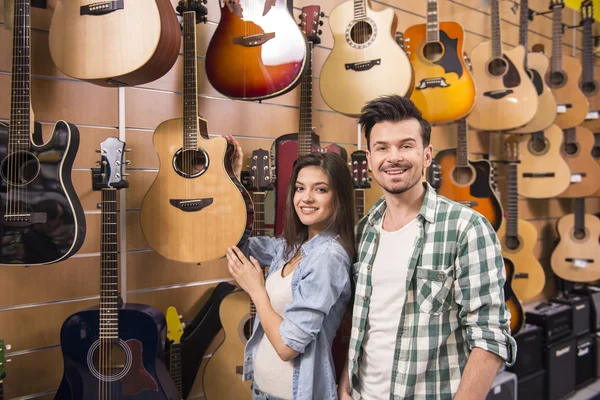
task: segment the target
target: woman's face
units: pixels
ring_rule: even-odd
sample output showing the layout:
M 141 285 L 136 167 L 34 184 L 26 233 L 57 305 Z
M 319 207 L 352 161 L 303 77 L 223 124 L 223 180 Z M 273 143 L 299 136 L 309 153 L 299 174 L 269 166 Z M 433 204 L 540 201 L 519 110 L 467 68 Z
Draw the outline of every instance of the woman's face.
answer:
M 300 170 L 296 182 L 294 196 L 294 204 L 295 210 L 301 222 L 305 225 L 309 227 L 313 234 L 318 233 L 326 227 L 334 213 L 334 194 L 328 177 L 320 167 L 309 166 Z

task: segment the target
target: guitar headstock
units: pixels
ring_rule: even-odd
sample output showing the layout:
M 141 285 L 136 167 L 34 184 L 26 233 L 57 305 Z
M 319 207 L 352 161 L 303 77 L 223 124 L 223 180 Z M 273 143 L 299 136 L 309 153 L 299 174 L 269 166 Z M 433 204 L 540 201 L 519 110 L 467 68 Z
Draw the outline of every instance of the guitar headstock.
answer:
M 371 187 L 370 183 L 371 179 L 369 175 L 369 170 L 366 156 L 366 152 L 358 150 L 351 154 L 351 170 L 353 181 L 354 189 L 367 189 Z
M 512 135 L 504 139 L 504 156 L 507 162 L 512 163 L 519 163 L 519 140 L 516 135 Z
M 184 326 L 178 313 L 175 307 L 171 306 L 167 309 L 166 315 L 167 331 L 167 338 L 175 344 L 181 343 L 181 338 L 184 332 Z
M 248 180 L 245 185 L 247 190 L 251 192 L 260 192 L 273 190 L 269 164 L 270 157 L 268 151 L 263 149 L 258 149 L 253 151 L 250 157 L 251 162 Z
M 208 10 L 203 4 L 207 4 L 207 0 L 180 0 L 176 8 L 176 11 L 183 16 L 184 12 L 196 12 L 196 23 L 207 23 L 207 18 Z
M 398 45 L 404 50 L 405 49 L 404 42 L 404 37 L 403 32 L 399 32 L 399 31 L 395 33 L 395 40 Z
M 594 22 L 594 11 L 593 4 L 592 0 L 584 0 L 581 4 L 581 19 L 583 23 L 588 22 Z
M 318 27 L 323 25 L 323 21 L 320 20 L 321 17 L 324 17 L 324 13 L 320 11 L 320 6 L 316 5 L 312 5 L 310 6 L 306 6 L 302 8 L 302 12 L 299 17 L 302 22 L 299 25 L 302 32 L 305 36 L 307 40 L 315 44 L 320 44 L 321 40 L 319 36 L 323 33 Z
M 125 173 L 125 165 L 129 165 L 130 161 L 124 159 L 124 153 L 132 151 L 125 148 L 125 143 L 116 137 L 109 137 L 100 144 L 100 149 L 95 151 L 101 154 L 101 160 L 98 162 L 99 168 L 92 169 L 93 173 L 93 190 L 112 189 L 119 189 L 126 188 L 130 185 L 124 178 L 130 174 Z
M 5 378 L 6 375 L 5 370 L 5 364 L 10 361 L 10 360 L 6 358 L 6 351 L 11 349 L 11 345 L 5 345 L 4 340 L 0 339 L 0 381 Z
M 441 167 L 435 159 L 433 159 L 431 164 L 427 169 L 427 180 L 431 186 L 435 189 L 436 189 L 440 188 L 442 180 L 441 177 Z
M 552 9 L 553 9 L 556 7 L 564 8 L 565 7 L 565 3 L 564 0 L 550 0 L 549 8 Z

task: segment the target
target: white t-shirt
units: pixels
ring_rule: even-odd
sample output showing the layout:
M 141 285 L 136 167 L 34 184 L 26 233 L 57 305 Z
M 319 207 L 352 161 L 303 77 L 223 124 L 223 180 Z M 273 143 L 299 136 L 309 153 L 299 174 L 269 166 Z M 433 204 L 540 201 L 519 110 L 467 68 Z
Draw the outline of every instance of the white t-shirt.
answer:
M 394 352 L 401 313 L 403 308 L 406 289 L 406 278 L 409 264 L 420 230 L 417 220 L 415 219 L 399 230 L 389 233 L 379 226 L 380 237 L 371 275 L 372 287 L 372 293 L 369 302 L 366 330 L 362 347 L 362 354 L 359 367 L 360 379 L 359 392 L 364 400 L 385 400 L 389 399 Z

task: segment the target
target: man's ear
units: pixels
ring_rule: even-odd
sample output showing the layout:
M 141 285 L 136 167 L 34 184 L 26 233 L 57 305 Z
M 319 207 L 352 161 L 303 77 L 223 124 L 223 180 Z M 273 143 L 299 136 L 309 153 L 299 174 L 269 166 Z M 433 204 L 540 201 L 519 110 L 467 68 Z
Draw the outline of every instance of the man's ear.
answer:
M 426 169 L 427 168 L 431 165 L 433 158 L 433 154 L 432 156 L 433 150 L 432 146 L 430 143 L 429 145 L 425 147 L 423 156 L 424 158 L 423 165 Z

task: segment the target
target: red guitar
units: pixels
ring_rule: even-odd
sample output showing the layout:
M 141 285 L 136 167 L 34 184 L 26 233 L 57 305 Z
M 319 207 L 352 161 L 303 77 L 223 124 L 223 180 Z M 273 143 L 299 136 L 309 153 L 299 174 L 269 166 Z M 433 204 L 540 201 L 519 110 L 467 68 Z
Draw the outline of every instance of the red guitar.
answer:
M 303 33 L 307 38 L 308 42 L 307 66 L 301 82 L 300 116 L 299 133 L 294 133 L 281 136 L 274 143 L 271 151 L 275 156 L 276 187 L 275 209 L 275 235 L 280 235 L 283 231 L 283 227 L 285 215 L 285 205 L 287 188 L 292 172 L 294 163 L 298 158 L 316 151 L 339 153 L 346 161 L 347 157 L 347 150 L 335 144 L 320 149 L 320 138 L 313 130 L 312 123 L 312 63 L 313 45 L 321 43 L 318 34 L 319 20 L 322 15 L 319 6 L 307 6 L 302 9 L 302 13 L 300 17 L 302 21 L 300 25 Z

